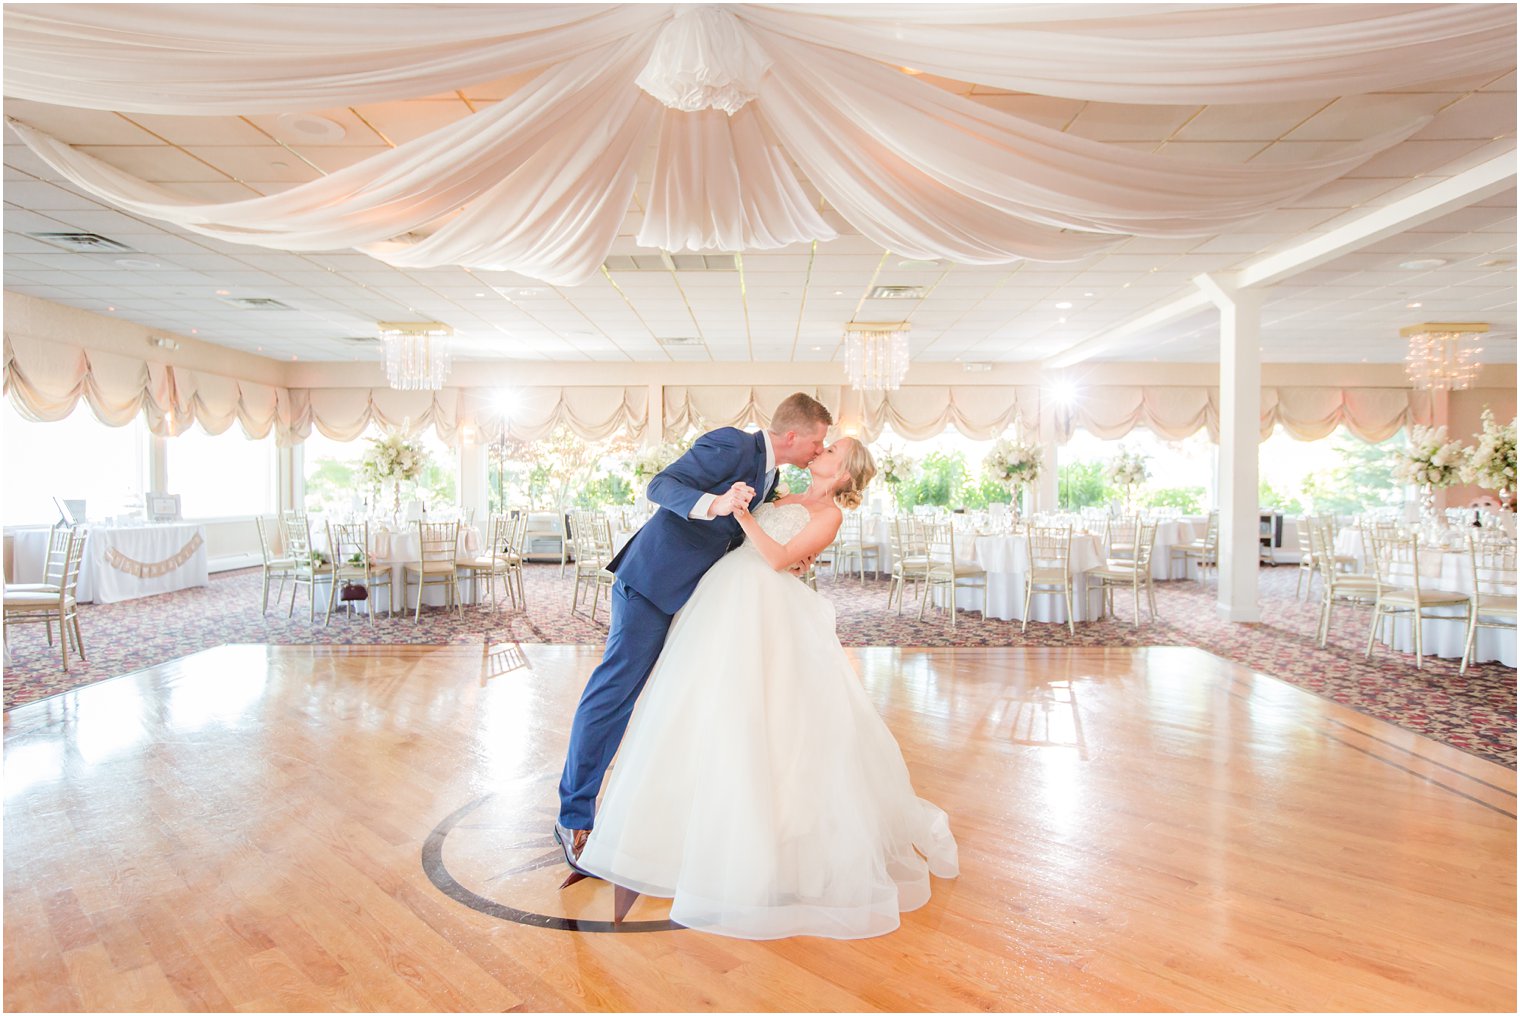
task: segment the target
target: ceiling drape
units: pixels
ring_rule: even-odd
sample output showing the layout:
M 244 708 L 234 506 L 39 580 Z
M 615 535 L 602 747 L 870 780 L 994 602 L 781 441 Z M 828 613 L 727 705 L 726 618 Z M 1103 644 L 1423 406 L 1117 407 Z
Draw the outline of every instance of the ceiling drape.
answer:
M 191 115 L 304 109 L 431 95 L 510 75 L 538 72 L 498 104 L 320 179 L 264 198 L 202 203 L 131 175 L 20 123 L 16 133 L 63 177 L 115 206 L 220 239 L 284 250 L 358 249 L 397 266 L 498 268 L 569 286 L 594 277 L 618 236 L 647 147 L 658 147 L 640 244 L 671 250 L 763 250 L 836 235 L 810 201 L 792 163 L 856 231 L 900 254 L 968 263 L 1080 259 L 1131 236 L 1209 236 L 1255 219 L 1349 171 L 1419 129 L 1421 121 L 1351 143 L 1316 161 L 1265 166 L 1200 163 L 1091 141 L 983 105 L 904 73 L 900 63 L 1005 87 L 1129 102 L 1260 102 L 1389 87 L 1513 66 L 1514 11 L 1511 5 L 1134 5 L 878 5 L 873 7 L 473 5 L 353 7 L 326 5 L 7 5 L 4 79 L 10 96 L 85 107 Z

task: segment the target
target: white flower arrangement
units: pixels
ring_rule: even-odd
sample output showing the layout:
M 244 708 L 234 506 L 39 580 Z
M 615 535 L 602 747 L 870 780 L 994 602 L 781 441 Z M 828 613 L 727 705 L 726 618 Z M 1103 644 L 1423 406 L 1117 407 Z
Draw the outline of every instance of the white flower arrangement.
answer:
M 1012 488 L 1027 485 L 1037 480 L 1042 468 L 1041 448 L 1037 444 L 1001 439 L 993 447 L 984 461 L 984 468 L 990 477 Z
M 1487 490 L 1516 490 L 1516 420 L 1502 426 L 1498 425 L 1490 409 L 1485 408 L 1482 414 L 1482 432 L 1476 435 L 1477 443 L 1469 452 L 1462 470 L 1462 479 Z
M 420 477 L 429 460 L 427 452 L 418 444 L 398 433 L 372 440 L 362 460 L 362 469 L 365 477 L 373 483 L 388 482 L 413 481 Z
M 917 462 L 902 451 L 887 447 L 875 456 L 879 474 L 884 482 L 894 488 L 899 484 L 907 481 L 917 467 Z
M 636 478 L 646 482 L 675 462 L 686 451 L 680 444 L 666 442 L 654 448 L 643 451 L 633 461 L 633 473 Z
M 1394 478 L 1399 482 L 1423 487 L 1444 488 L 1456 483 L 1461 477 L 1467 457 L 1461 442 L 1448 439 L 1446 427 L 1433 428 L 1416 426 L 1411 429 L 1409 445 L 1401 454 L 1400 460 L 1393 471 Z
M 1141 485 L 1150 477 L 1146 465 L 1147 459 L 1139 453 L 1121 448 L 1119 454 L 1105 466 L 1105 476 L 1112 485 L 1128 489 Z

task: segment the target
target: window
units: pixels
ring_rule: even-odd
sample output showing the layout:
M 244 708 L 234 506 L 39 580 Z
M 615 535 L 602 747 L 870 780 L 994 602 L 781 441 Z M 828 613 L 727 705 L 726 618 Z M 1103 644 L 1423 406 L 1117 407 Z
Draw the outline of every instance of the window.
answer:
M 313 512 L 390 511 L 395 499 L 394 487 L 388 483 L 381 484 L 378 490 L 363 478 L 362 462 L 372 440 L 382 435 L 379 428 L 372 424 L 359 439 L 347 443 L 330 439 L 314 429 L 303 445 L 306 511 Z M 427 452 L 429 461 L 418 482 L 401 484 L 401 500 L 420 499 L 429 510 L 457 503 L 459 465 L 455 449 L 441 441 L 431 427 L 410 438 Z
M 87 518 L 98 521 L 113 516 L 136 513 L 142 507 L 147 471 L 148 432 L 140 415 L 129 426 L 113 427 L 102 424 L 82 401 L 68 418 L 55 422 L 34 422 L 23 419 L 7 399 L 3 413 L 4 486 L 3 509 L 5 525 L 51 525 L 60 515 L 51 498 L 85 500 Z
M 276 510 L 277 451 L 273 435 L 261 440 L 251 440 L 235 423 L 220 435 L 209 435 L 197 424 L 183 434 L 166 439 L 167 492 L 180 494 L 182 517 L 200 519 L 265 514 Z

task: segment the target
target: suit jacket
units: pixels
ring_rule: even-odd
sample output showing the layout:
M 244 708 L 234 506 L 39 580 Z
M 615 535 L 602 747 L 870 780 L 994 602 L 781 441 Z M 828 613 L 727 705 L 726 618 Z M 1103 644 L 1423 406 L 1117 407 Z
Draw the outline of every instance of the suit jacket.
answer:
M 674 614 L 684 604 L 703 575 L 714 563 L 743 541 L 743 530 L 732 517 L 691 520 L 689 513 L 704 493 L 721 494 L 741 480 L 756 490 L 755 507 L 767 497 L 765 435 L 725 427 L 700 436 L 689 451 L 651 480 L 646 495 L 659 508 L 607 567 L 622 581 L 668 614 Z

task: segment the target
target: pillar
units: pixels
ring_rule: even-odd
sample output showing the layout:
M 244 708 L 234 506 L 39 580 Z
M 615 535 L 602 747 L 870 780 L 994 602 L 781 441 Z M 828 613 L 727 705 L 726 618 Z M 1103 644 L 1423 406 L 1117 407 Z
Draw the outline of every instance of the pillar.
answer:
M 1220 317 L 1219 564 L 1217 611 L 1221 619 L 1237 622 L 1260 621 L 1258 579 L 1259 557 L 1259 452 L 1261 401 L 1260 313 L 1265 293 L 1262 289 L 1239 289 L 1230 278 L 1201 275 L 1194 280 L 1218 308 Z

